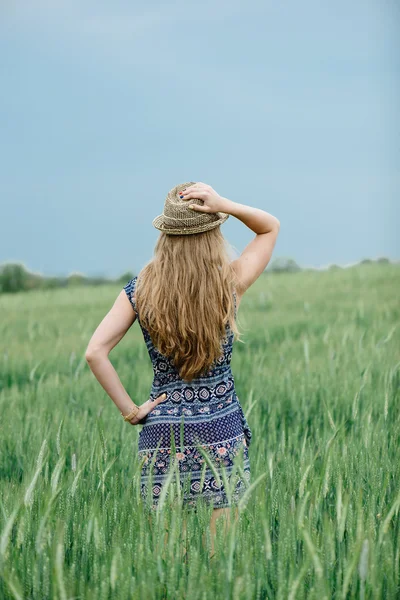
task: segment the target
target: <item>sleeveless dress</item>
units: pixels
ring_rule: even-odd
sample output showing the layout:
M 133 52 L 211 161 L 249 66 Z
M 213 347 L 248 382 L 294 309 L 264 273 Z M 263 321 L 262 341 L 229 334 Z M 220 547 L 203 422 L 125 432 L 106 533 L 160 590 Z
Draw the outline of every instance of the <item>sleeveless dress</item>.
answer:
M 188 382 L 183 380 L 169 358 L 161 354 L 152 342 L 149 332 L 141 322 L 135 299 L 136 276 L 123 287 L 139 322 L 153 368 L 154 376 L 149 397 L 154 400 L 163 393 L 167 394 L 166 400 L 157 405 L 139 424 L 143 426 L 139 434 L 138 452 L 141 463 L 141 495 L 146 505 L 155 510 L 165 483 L 172 468 L 172 456 L 178 466 L 182 502 L 188 507 L 196 507 L 196 500 L 200 497 L 215 508 L 226 507 L 237 504 L 250 483 L 250 466 L 248 449 L 250 445 L 252 434 L 235 390 L 235 383 L 231 368 L 232 351 L 234 335 L 228 324 L 223 342 L 223 355 L 216 360 L 206 375 Z M 230 503 L 225 488 L 226 480 L 232 492 Z M 235 316 L 237 311 L 236 294 L 234 294 Z M 234 464 L 240 465 L 234 470 Z

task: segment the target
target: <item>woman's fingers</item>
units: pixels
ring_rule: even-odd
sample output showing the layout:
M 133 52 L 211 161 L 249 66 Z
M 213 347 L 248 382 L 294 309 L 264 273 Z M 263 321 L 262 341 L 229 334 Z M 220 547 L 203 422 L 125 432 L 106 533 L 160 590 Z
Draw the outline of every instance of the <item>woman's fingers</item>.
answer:
M 191 192 L 194 190 L 199 190 L 203 188 L 202 184 L 198 182 L 198 183 L 193 184 L 185 188 L 181 191 L 187 192 Z
M 211 212 L 210 208 L 206 205 L 200 205 L 202 206 L 195 204 L 191 204 L 190 203 L 189 208 L 195 211 L 202 212 Z
M 156 398 L 155 402 L 158 404 L 165 400 L 167 396 L 167 395 L 165 392 L 163 393 L 159 396 Z
M 167 395 L 166 393 L 162 393 L 162 394 L 153 400 L 151 399 L 147 400 L 144 404 L 140 406 L 138 413 L 129 421 L 132 425 L 136 425 L 140 423 L 155 407 L 166 399 Z
M 204 190 L 196 189 L 187 192 L 187 191 L 181 193 L 180 196 L 185 200 L 192 198 L 195 198 L 202 199 L 205 194 Z
M 201 182 L 197 182 L 197 183 L 190 186 L 189 186 L 180 192 L 180 195 L 184 195 L 184 196 L 191 193 L 195 193 L 202 194 L 212 191 L 212 188 L 208 185 Z
M 181 198 L 189 202 L 192 199 L 201 200 L 204 202 L 206 202 L 209 196 L 208 190 L 203 188 L 203 189 L 193 186 L 192 186 L 181 192 Z M 202 212 L 212 212 L 212 210 L 209 206 L 205 204 L 201 205 L 191 203 L 193 204 L 189 204 L 189 208 L 195 211 Z

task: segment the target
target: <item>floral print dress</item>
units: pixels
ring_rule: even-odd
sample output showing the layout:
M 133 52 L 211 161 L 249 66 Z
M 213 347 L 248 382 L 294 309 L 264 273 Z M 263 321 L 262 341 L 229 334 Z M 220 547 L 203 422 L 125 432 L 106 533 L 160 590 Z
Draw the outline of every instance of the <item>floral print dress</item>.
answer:
M 237 503 L 250 483 L 249 449 L 252 433 L 245 417 L 235 389 L 235 381 L 230 367 L 234 334 L 227 325 L 227 333 L 223 341 L 223 354 L 205 376 L 193 380 L 189 383 L 182 379 L 168 357 L 161 354 L 153 344 L 149 332 L 141 323 L 135 299 L 136 276 L 123 287 L 127 295 L 140 325 L 153 368 L 154 376 L 150 394 L 150 399 L 155 399 L 164 392 L 168 396 L 139 423 L 143 426 L 139 434 L 138 453 L 141 460 L 141 495 L 147 506 L 156 508 L 162 492 L 171 470 L 175 469 L 174 481 L 179 478 L 184 505 L 195 508 L 197 499 L 201 497 L 215 508 L 230 506 Z M 230 502 L 224 482 L 228 482 L 231 491 Z M 236 294 L 234 298 L 236 315 Z

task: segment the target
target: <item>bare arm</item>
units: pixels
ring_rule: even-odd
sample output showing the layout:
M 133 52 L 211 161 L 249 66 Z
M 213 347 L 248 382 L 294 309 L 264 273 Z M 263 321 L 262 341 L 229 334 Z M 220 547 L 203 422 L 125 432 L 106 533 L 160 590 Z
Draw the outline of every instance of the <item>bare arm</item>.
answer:
M 86 361 L 98 381 L 122 414 L 128 415 L 136 406 L 125 389 L 108 356 L 110 352 L 124 336 L 136 319 L 136 315 L 123 289 L 119 294 L 112 307 L 98 326 L 88 344 L 85 354 Z M 135 425 L 147 415 L 159 402 L 161 396 L 152 402 L 149 400 L 140 406 L 139 411 L 135 417 L 130 420 L 131 424 Z
M 240 287 L 239 294 L 242 295 L 256 280 L 263 272 L 270 261 L 280 228 L 280 223 L 277 218 L 265 211 L 245 205 L 223 198 L 224 202 L 224 211 L 240 220 L 256 234 L 254 238 L 245 248 L 239 258 L 232 262 L 240 282 Z
M 183 194 L 183 199 L 187 200 L 194 199 L 199 199 L 203 201 L 203 205 L 195 204 L 188 204 L 192 209 L 201 212 L 225 212 L 239 219 L 256 234 L 254 239 L 248 244 L 238 259 L 232 262 L 240 282 L 239 296 L 249 288 L 265 269 L 269 262 L 276 242 L 280 227 L 280 223 L 278 219 L 265 211 L 232 201 L 219 195 L 209 185 L 199 182 L 194 185 L 187 187 Z

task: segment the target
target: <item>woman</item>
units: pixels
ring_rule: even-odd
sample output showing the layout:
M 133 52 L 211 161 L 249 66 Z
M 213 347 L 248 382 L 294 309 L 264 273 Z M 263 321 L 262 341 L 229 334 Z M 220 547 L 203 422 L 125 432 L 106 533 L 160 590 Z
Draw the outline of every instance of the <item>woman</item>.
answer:
M 263 210 L 239 204 L 221 196 L 210 186 L 200 182 L 190 182 L 174 187 L 167 196 L 163 214 L 154 219 L 153 225 L 162 232 L 156 244 L 154 258 L 120 292 L 113 306 L 93 334 L 86 351 L 86 358 L 92 371 L 128 423 L 144 425 L 139 434 L 139 455 L 142 459 L 141 490 L 143 498 L 156 507 L 171 467 L 178 463 L 183 502 L 189 507 L 194 507 L 199 496 L 212 505 L 211 533 L 212 553 L 216 517 L 229 511 L 229 507 L 237 504 L 249 483 L 250 469 L 248 450 L 252 435 L 235 390 L 234 380 L 230 365 L 233 339 L 239 335 L 235 320 L 241 297 L 265 269 L 271 257 L 280 227 L 279 220 Z M 108 357 L 109 352 L 123 337 L 137 318 L 155 371 L 149 400 L 137 406 L 124 388 Z M 220 227 L 230 215 L 236 217 L 256 234 L 240 256 L 231 263 Z M 223 469 L 229 477 L 229 491 L 224 485 Z M 242 468 L 234 469 L 240 455 L 242 459 Z M 232 472 L 236 478 L 231 482 Z

